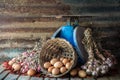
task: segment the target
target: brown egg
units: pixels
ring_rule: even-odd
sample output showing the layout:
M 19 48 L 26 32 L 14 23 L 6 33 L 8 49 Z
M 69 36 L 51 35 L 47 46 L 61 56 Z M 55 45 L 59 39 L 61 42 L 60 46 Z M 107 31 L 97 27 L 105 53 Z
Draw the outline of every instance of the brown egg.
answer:
M 53 59 L 49 62 L 53 65 L 59 60 L 56 58 Z
M 56 68 L 61 68 L 63 65 L 64 64 L 60 61 L 59 61 L 55 63 L 54 66 Z
M 27 71 L 27 75 L 32 76 L 36 74 L 36 71 L 34 69 L 30 69 Z
M 7 63 L 12 66 L 14 63 L 15 62 L 11 60 Z
M 50 62 L 45 62 L 44 64 L 44 68 L 48 69 L 51 65 Z
M 60 70 L 61 73 L 63 73 L 67 71 L 66 67 L 61 67 Z
M 70 60 L 70 63 L 73 64 L 73 60 Z
M 67 62 L 65 66 L 67 69 L 71 69 L 70 68 L 72 64 L 69 62 L 68 63 Z
M 86 72 L 84 70 L 80 70 L 78 73 L 79 77 L 84 78 L 87 76 Z
M 64 57 L 60 58 L 61 63 L 62 62 L 64 58 L 62 58 Z
M 12 66 L 13 69 L 14 67 L 17 63 L 14 63 Z
M 76 76 L 77 74 L 77 69 L 74 69 L 70 71 L 70 75 L 72 76 Z
M 67 63 L 70 61 L 68 59 L 64 58 L 62 62 L 65 66 L 66 64 Z
M 53 76 L 54 75 L 58 75 L 60 72 L 61 71 L 57 68 L 53 68 L 52 71 Z
M 48 72 L 50 72 L 51 73 L 53 68 L 55 67 L 53 66 L 52 66 L 48 68 Z
M 17 63 L 14 63 L 12 66 L 12 67 L 14 70 L 15 71 L 19 71 L 21 69 L 21 65 Z

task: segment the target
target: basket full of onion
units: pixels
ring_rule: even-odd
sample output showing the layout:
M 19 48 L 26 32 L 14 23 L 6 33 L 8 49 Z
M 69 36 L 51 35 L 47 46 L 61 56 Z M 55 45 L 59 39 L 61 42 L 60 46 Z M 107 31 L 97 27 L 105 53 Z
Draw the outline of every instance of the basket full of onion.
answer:
M 66 74 L 74 67 L 75 67 L 75 66 L 77 62 L 77 56 L 73 48 L 69 42 L 64 39 L 58 38 L 54 38 L 56 39 L 50 39 L 45 43 L 43 44 L 40 54 L 40 64 L 42 72 L 43 72 L 47 75 L 50 75 L 52 77 L 58 77 L 62 76 Z

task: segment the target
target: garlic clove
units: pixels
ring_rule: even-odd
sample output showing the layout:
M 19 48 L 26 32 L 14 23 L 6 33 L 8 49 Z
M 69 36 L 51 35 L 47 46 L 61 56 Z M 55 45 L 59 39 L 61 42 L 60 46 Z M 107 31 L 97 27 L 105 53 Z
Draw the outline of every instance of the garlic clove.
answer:
M 95 71 L 93 71 L 92 74 L 92 76 L 98 76 L 98 73 Z
M 87 69 L 86 72 L 89 76 L 90 75 L 92 71 L 93 70 Z
M 87 69 L 88 68 L 84 65 L 80 67 L 83 69 Z

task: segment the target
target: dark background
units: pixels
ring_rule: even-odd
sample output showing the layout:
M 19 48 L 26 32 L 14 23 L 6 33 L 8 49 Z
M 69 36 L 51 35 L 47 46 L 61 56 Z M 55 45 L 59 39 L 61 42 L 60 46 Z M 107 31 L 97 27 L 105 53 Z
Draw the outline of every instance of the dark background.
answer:
M 95 38 L 101 43 L 103 48 L 109 50 L 111 50 L 112 54 L 114 54 L 119 61 L 120 53 L 120 0 L 0 0 L 0 58 L 1 62 L 17 55 L 24 51 L 34 48 L 35 42 L 41 40 L 41 42 L 45 42 L 60 26 L 64 25 L 67 19 L 70 18 L 78 18 L 80 26 L 85 27 L 90 27 L 93 29 Z

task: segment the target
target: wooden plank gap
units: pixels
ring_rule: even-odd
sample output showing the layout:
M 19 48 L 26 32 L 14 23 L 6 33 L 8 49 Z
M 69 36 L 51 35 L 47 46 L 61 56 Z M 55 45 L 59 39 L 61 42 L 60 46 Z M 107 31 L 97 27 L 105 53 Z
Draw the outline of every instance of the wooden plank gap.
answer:
M 15 80 L 20 76 L 18 75 L 17 75 L 9 73 L 7 76 L 7 78 L 6 76 L 4 80 Z
M 7 70 L 7 71 L 2 72 L 0 75 L 0 80 L 2 80 L 8 75 L 10 71 Z
M 44 80 L 43 77 L 31 77 L 30 80 Z
M 0 64 L 0 73 L 2 73 L 5 69 L 2 64 L 1 66 Z
M 30 76 L 28 76 L 20 75 L 18 79 L 19 80 L 30 80 Z

